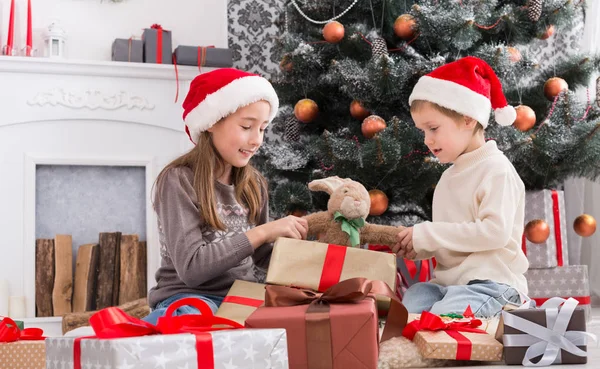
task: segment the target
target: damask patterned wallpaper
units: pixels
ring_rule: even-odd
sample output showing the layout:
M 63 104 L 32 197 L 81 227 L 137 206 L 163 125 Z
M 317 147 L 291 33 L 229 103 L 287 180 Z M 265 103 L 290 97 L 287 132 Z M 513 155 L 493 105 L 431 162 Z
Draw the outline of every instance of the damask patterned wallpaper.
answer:
M 275 40 L 281 33 L 277 25 L 277 21 L 283 14 L 283 7 L 286 0 L 228 0 L 228 18 L 229 48 L 233 50 L 234 67 L 251 72 L 260 74 L 268 78 L 277 73 L 279 61 L 274 52 Z
M 277 73 L 279 60 L 274 53 L 275 40 L 284 31 L 277 26 L 281 23 L 284 7 L 288 0 L 228 0 L 228 17 L 229 47 L 233 50 L 234 60 L 234 67 L 256 73 L 260 73 L 268 78 Z M 558 29 L 555 35 L 546 40 L 535 40 L 528 47 L 528 52 L 543 64 L 551 63 L 563 59 L 566 52 L 571 52 L 578 49 L 583 29 L 583 15 L 581 15 L 581 21 L 577 21 L 575 26 L 568 29 Z M 287 11 L 294 11 L 293 7 L 289 7 Z

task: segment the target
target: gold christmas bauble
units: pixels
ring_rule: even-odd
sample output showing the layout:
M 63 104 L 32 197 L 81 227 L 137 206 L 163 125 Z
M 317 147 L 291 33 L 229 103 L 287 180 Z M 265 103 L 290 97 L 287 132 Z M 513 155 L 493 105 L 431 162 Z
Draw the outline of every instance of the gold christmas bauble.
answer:
M 394 33 L 399 37 L 405 40 L 409 40 L 413 39 L 415 35 L 416 23 L 415 19 L 409 14 L 403 14 L 398 17 L 395 21 L 393 27 Z
M 361 125 L 361 130 L 363 135 L 367 138 L 371 138 L 386 128 L 386 124 L 385 120 L 380 117 L 376 115 L 371 115 L 364 119 Z
M 594 217 L 588 214 L 582 214 L 576 218 L 573 224 L 573 228 L 578 235 L 584 237 L 588 237 L 594 234 L 596 230 L 596 221 Z
M 517 115 L 515 122 L 513 124 L 514 127 L 523 132 L 525 132 L 533 128 L 536 122 L 536 116 L 534 111 L 529 107 L 525 105 L 520 105 L 515 108 Z
M 550 234 L 550 229 L 547 223 L 543 220 L 539 219 L 535 219 L 527 223 L 525 227 L 525 235 L 528 240 L 533 243 L 540 244 L 546 241 Z
M 311 99 L 306 98 L 306 99 L 299 100 L 296 104 L 294 108 L 294 114 L 296 118 L 300 121 L 304 123 L 309 123 L 313 121 L 317 116 L 319 111 L 317 103 Z
M 323 29 L 323 36 L 326 41 L 330 43 L 337 43 L 341 41 L 344 37 L 345 31 L 344 26 L 339 22 L 335 21 L 331 21 L 326 24 Z
M 365 109 L 363 105 L 358 101 L 354 99 L 350 105 L 350 112 L 352 116 L 356 119 L 360 120 L 364 120 L 368 115 L 369 117 L 369 111 Z
M 369 215 L 374 216 L 378 216 L 382 214 L 387 210 L 389 202 L 387 195 L 381 190 L 374 189 L 369 191 L 369 195 L 371 204 L 370 208 Z
M 540 39 L 545 40 L 552 36 L 554 34 L 555 30 L 555 29 L 554 25 L 549 25 L 546 30 L 543 34 L 539 36 Z
M 515 63 L 520 61 L 522 57 L 520 51 L 517 49 L 513 47 L 509 47 L 508 46 L 507 51 L 509 55 L 509 60 Z
M 563 79 L 558 77 L 552 77 L 545 82 L 544 87 L 544 94 L 548 100 L 553 101 L 560 92 L 568 90 L 568 86 L 567 82 Z

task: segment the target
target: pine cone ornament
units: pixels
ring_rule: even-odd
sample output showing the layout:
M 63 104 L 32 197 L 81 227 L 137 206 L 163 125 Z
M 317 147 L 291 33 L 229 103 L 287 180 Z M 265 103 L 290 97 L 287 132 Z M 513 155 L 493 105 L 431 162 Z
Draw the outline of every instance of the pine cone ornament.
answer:
M 298 142 L 300 138 L 300 123 L 296 118 L 292 116 L 285 123 L 285 128 L 283 137 L 285 141 L 290 142 Z
M 528 5 L 528 15 L 529 19 L 533 22 L 537 22 L 541 16 L 543 0 L 529 0 Z
M 375 57 L 388 56 L 388 51 L 386 42 L 383 38 L 379 37 L 378 37 L 373 40 L 372 45 L 372 57 L 375 58 Z

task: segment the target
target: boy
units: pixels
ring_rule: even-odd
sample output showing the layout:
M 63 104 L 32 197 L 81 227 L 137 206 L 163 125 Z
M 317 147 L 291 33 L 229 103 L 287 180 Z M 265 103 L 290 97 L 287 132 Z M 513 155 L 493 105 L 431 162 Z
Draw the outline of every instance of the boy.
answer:
M 495 120 L 502 125 L 511 125 L 516 117 L 514 108 L 507 105 L 500 82 L 491 67 L 482 60 L 474 57 L 466 57 L 440 67 L 418 80 L 409 99 L 411 114 L 417 128 L 424 132 L 424 142 L 441 163 L 453 163 L 442 175 L 434 193 L 432 222 L 425 222 L 405 229 L 398 234 L 398 242 L 392 250 L 400 256 L 422 259 L 436 257 L 435 279 L 428 283 L 419 283 L 409 287 L 402 300 L 410 313 L 431 312 L 435 314 L 463 313 L 469 305 L 475 315 L 482 317 L 496 316 L 507 303 L 520 303 L 520 293 L 527 293 L 527 283 L 523 274 L 528 268 L 528 260 L 520 248 L 523 229 L 525 192 L 524 185 L 511 163 L 497 147 L 495 141 L 485 141 L 484 130 L 487 126 L 491 108 L 495 109 Z

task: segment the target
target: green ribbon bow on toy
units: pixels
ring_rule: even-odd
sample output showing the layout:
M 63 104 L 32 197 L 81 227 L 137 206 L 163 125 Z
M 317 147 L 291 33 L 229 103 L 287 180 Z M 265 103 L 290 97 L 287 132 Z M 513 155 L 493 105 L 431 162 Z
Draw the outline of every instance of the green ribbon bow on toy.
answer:
M 348 234 L 351 242 L 352 247 L 356 247 L 360 244 L 360 240 L 359 229 L 365 225 L 365 220 L 362 218 L 358 218 L 349 220 L 345 217 L 338 211 L 334 215 L 334 220 L 340 222 L 341 222 L 341 227 L 344 232 Z

